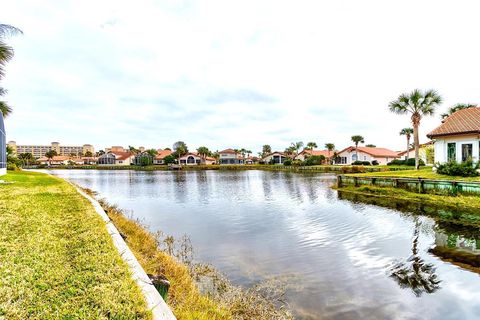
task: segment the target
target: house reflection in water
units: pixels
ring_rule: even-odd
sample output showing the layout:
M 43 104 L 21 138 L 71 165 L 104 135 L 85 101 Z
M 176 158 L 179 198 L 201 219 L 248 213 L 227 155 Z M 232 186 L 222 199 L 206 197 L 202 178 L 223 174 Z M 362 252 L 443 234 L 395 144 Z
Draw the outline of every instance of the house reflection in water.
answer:
M 480 236 L 468 237 L 453 233 L 449 234 L 439 232 L 435 232 L 435 247 L 429 250 L 429 252 L 444 260 L 447 260 L 452 263 L 463 266 L 466 265 L 477 268 L 480 268 Z

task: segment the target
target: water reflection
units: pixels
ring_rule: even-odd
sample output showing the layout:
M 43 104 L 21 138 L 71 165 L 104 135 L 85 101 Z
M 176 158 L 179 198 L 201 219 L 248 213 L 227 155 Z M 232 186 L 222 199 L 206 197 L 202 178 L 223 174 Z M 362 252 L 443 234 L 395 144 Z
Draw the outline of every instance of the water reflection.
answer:
M 436 221 L 430 208 L 392 203 L 388 206 L 343 196 L 330 188 L 335 182 L 335 176 L 283 172 L 245 171 L 151 172 L 57 170 L 57 174 L 97 191 L 111 202 L 117 204 L 148 224 L 153 231 L 161 230 L 178 238 L 187 233 L 190 237 L 198 260 L 213 264 L 238 284 L 249 286 L 260 280 L 289 274 L 296 284 L 288 290 L 286 298 L 299 319 L 417 319 L 426 315 L 433 319 L 476 319 L 480 309 L 480 301 L 475 298 L 480 290 L 478 274 L 467 268 L 465 262 L 452 263 L 451 252 L 462 250 L 477 253 L 478 246 L 473 250 L 472 240 L 479 239 L 477 231 L 467 227 L 459 228 L 450 221 Z M 428 278 L 429 270 L 421 266 L 431 266 L 437 279 L 441 279 L 441 289 L 428 294 L 416 295 L 412 289 L 403 289 L 390 275 L 396 270 L 406 279 L 405 274 L 421 275 Z M 401 262 L 397 269 L 391 268 Z
M 412 290 L 416 296 L 421 296 L 423 292 L 432 293 L 440 288 L 440 281 L 435 273 L 435 269 L 433 264 L 425 262 L 419 255 L 418 245 L 421 221 L 417 218 L 415 220 L 415 227 L 412 242 L 412 255 L 405 261 L 397 262 L 391 269 L 391 277 L 396 280 L 400 287 L 404 288 L 408 288 Z

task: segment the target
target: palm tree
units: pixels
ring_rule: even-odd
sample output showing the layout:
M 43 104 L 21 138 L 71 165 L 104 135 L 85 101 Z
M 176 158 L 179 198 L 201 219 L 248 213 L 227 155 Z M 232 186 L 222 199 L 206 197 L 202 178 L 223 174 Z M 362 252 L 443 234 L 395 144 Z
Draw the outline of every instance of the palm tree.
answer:
M 331 162 L 332 157 L 331 159 L 330 155 L 331 151 L 335 150 L 335 144 L 331 143 L 327 143 L 326 142 L 325 147 L 328 151 L 329 161 Z
M 419 168 L 419 128 L 421 120 L 423 116 L 433 115 L 437 106 L 442 103 L 442 97 L 434 90 L 430 90 L 423 92 L 418 89 L 416 89 L 408 94 L 402 94 L 394 101 L 390 102 L 389 107 L 390 111 L 399 114 L 411 114 L 411 119 L 414 131 L 415 157 L 415 167 L 417 171 Z
M 399 134 L 401 135 L 405 135 L 407 140 L 406 160 L 410 159 L 409 158 L 410 143 L 411 135 L 414 133 L 413 128 L 403 128 L 400 132 Z
M 374 148 L 376 148 L 376 145 L 372 144 L 366 144 L 365 147 Z
M 315 148 L 319 147 L 318 146 L 315 142 L 308 142 L 306 148 L 310 150 L 311 151 Z
M 262 150 L 262 157 L 264 157 L 269 154 L 273 152 L 272 151 L 271 146 L 266 144 L 267 145 L 263 145 Z
M 4 37 L 8 36 L 22 33 L 22 31 L 12 26 L 4 24 L 0 24 L 0 80 L 4 76 L 5 72 L 5 66 L 8 61 L 12 59 L 14 53 L 13 49 L 4 42 Z M 4 101 L 0 101 L 0 111 L 5 118 L 12 112 L 12 108 Z M 6 90 L 0 87 L 0 97 L 5 95 L 7 92 Z
M 447 113 L 441 114 L 442 121 L 443 120 L 444 120 L 457 111 L 464 109 L 473 108 L 478 106 L 475 104 L 467 104 L 459 103 L 449 108 Z
M 174 152 L 178 159 L 185 154 L 188 153 L 188 148 L 185 142 L 181 141 L 178 141 L 174 143 L 173 148 Z
M 352 142 L 354 142 L 356 151 L 356 161 L 358 161 L 358 144 L 360 143 L 364 143 L 364 137 L 360 135 L 355 135 L 351 137 Z
M 292 150 L 294 154 L 294 158 L 299 154 L 299 150 L 303 147 L 304 143 L 300 141 L 301 142 L 291 143 L 291 150 Z
M 57 157 L 57 152 L 54 150 L 48 150 L 50 151 L 46 152 L 45 156 L 46 156 L 49 162 L 49 166 L 51 165 L 51 161 L 56 155 Z
M 204 158 L 206 158 L 210 153 L 209 149 L 207 148 L 208 147 L 202 146 L 198 148 L 197 149 L 197 153 L 203 157 Z
M 30 161 L 33 161 L 34 159 L 34 157 L 32 153 L 22 153 L 18 155 L 18 158 L 22 160 L 23 164 L 29 165 Z
M 135 148 L 134 146 L 129 146 L 129 149 L 130 153 L 131 153 L 135 155 L 136 155 L 141 152 L 140 151 L 140 150 Z

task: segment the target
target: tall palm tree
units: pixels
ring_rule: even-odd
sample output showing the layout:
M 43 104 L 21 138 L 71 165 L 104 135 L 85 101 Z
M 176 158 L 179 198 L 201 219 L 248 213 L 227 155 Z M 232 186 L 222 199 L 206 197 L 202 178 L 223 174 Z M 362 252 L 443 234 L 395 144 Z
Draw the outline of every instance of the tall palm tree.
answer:
M 444 120 L 457 111 L 464 109 L 473 108 L 478 106 L 475 104 L 469 104 L 459 103 L 449 108 L 447 113 L 441 114 L 441 118 Z
M 390 102 L 389 107 L 390 111 L 399 114 L 410 114 L 413 128 L 414 130 L 415 158 L 415 167 L 417 171 L 419 168 L 419 128 L 422 117 L 434 114 L 436 107 L 442 103 L 443 99 L 435 90 L 428 90 L 424 92 L 418 89 L 416 89 L 408 94 L 402 94 L 394 101 Z
M 4 101 L 1 101 L 0 99 L 0 112 L 4 115 L 2 116 L 6 117 L 12 112 L 12 108 Z M 4 96 L 7 92 L 6 90 L 0 87 L 0 97 Z
M 360 135 L 355 135 L 351 137 L 351 141 L 354 142 L 355 146 L 356 154 L 356 161 L 358 161 L 358 144 L 360 143 L 364 143 L 364 137 Z
M 267 145 L 263 145 L 262 150 L 262 157 L 263 157 L 273 152 L 272 151 L 272 150 L 270 145 L 266 144 Z
M 399 134 L 401 135 L 405 135 L 407 140 L 406 159 L 407 161 L 409 158 L 410 143 L 411 135 L 414 133 L 413 128 L 403 128 L 400 132 Z
M 318 146 L 315 142 L 308 142 L 306 148 L 310 150 L 311 151 L 315 148 L 319 147 Z
M 197 153 L 203 157 L 204 158 L 206 158 L 210 153 L 209 149 L 207 148 L 208 147 L 202 146 L 198 148 L 197 149 Z
M 54 150 L 49 150 L 49 151 L 45 153 L 45 155 L 47 158 L 49 162 L 49 166 L 51 166 L 51 161 L 56 155 L 57 157 L 57 152 Z
M 335 151 L 335 144 L 331 143 L 327 143 L 326 142 L 325 147 L 328 151 L 329 161 L 331 164 L 331 159 L 332 159 L 330 155 L 330 154 L 334 149 Z

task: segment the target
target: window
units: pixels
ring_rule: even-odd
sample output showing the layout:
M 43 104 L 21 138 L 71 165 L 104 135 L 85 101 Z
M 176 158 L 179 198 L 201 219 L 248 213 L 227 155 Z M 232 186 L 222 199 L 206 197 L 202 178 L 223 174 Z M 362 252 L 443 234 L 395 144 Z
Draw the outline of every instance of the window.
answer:
M 471 144 L 462 144 L 462 162 L 464 162 L 470 159 L 471 161 L 473 154 L 473 145 Z
M 352 156 L 352 162 L 353 162 L 357 161 L 357 156 L 358 155 L 354 154 Z
M 364 160 L 367 160 L 367 158 L 368 157 L 364 156 Z
M 456 159 L 456 143 L 448 143 L 447 146 L 447 161 L 455 161 Z

